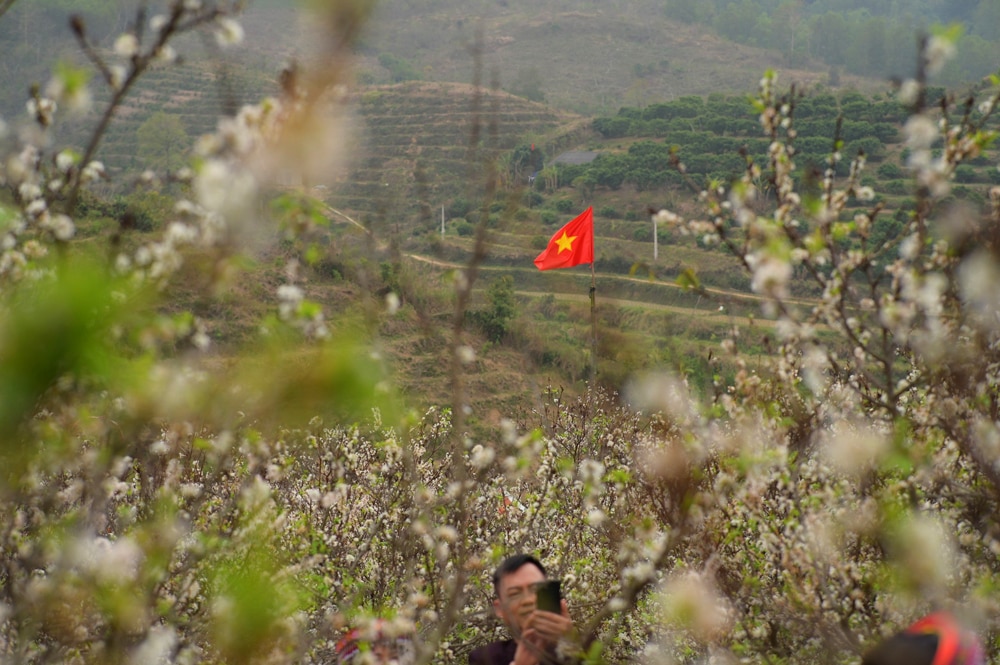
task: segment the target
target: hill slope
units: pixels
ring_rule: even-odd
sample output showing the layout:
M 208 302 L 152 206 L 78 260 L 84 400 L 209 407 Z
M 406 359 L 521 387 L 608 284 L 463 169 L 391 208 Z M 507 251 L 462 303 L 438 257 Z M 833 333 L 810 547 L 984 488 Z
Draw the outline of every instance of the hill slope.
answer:
M 495 81 L 506 90 L 533 88 L 551 105 L 584 114 L 611 113 L 623 105 L 641 105 L 691 94 L 706 95 L 712 92 L 750 92 L 766 68 L 777 69 L 784 80 L 810 85 L 828 81 L 829 67 L 818 63 L 809 68 L 791 68 L 780 51 L 739 45 L 712 34 L 706 27 L 669 20 L 661 3 L 650 0 L 633 0 L 629 2 L 542 0 L 455 1 L 447 0 L 403 0 L 379 5 L 370 25 L 361 53 L 359 75 L 362 82 L 388 82 L 416 76 L 428 80 L 468 83 L 474 81 L 477 68 L 484 85 Z M 295 53 L 293 36 L 305 29 L 295 22 L 288 9 L 264 5 L 254 5 L 246 16 L 249 48 L 274 58 L 281 50 L 274 45 L 286 44 L 285 55 Z M 841 84 L 866 90 L 881 83 L 856 77 L 841 76 Z

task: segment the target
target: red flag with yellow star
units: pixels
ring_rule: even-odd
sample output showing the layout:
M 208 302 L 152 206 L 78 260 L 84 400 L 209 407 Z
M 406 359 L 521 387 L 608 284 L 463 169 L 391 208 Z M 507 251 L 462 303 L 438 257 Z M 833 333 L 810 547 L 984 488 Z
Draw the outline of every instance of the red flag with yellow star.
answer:
M 534 261 L 539 270 L 544 270 L 573 267 L 580 264 L 593 263 L 593 244 L 594 240 L 593 229 L 593 217 L 592 206 L 557 231 L 550 240 L 546 248 Z

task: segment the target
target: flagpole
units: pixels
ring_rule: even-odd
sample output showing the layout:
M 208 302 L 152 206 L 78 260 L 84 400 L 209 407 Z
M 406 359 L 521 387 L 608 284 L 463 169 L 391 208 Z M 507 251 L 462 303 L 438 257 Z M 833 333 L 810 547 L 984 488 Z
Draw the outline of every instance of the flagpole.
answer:
M 596 284 L 595 261 L 592 257 L 591 264 L 592 281 L 590 289 L 591 323 L 592 328 L 591 333 L 591 370 L 590 375 L 591 391 L 596 385 L 597 363 L 597 328 L 596 305 Z

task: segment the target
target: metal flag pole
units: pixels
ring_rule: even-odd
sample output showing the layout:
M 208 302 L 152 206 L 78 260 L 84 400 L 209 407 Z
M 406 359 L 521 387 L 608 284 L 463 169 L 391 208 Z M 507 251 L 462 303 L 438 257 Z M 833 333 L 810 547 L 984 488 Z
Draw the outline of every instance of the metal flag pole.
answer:
M 591 362 L 590 381 L 592 390 L 596 384 L 597 366 L 597 327 L 596 304 L 596 284 L 595 259 L 592 255 L 591 260 L 591 265 L 592 281 L 590 289 L 591 323 Z

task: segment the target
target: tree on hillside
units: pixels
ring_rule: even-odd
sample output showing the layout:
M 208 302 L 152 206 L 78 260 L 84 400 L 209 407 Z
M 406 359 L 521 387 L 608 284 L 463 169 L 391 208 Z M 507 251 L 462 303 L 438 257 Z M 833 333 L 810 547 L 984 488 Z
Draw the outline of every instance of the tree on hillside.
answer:
M 185 155 L 189 147 L 189 137 L 178 115 L 157 111 L 141 124 L 136 131 L 138 149 L 137 156 L 149 168 L 161 173 L 172 172 L 185 165 Z
M 531 67 L 519 69 L 514 79 L 510 85 L 510 91 L 514 94 L 523 97 L 532 101 L 541 102 L 545 102 L 544 84 L 539 69 L 534 66 L 529 66 Z
M 975 35 L 979 36 L 988 41 L 995 42 L 1000 40 L 1000 3 L 994 2 L 987 0 L 981 0 L 972 15 L 971 26 L 971 32 Z
M 810 24 L 812 33 L 810 39 L 810 43 L 813 54 L 821 58 L 826 62 L 835 65 L 841 65 L 845 63 L 850 44 L 850 30 L 846 20 L 842 14 L 834 12 L 827 13 L 813 18 Z
M 887 22 L 883 17 L 872 17 L 863 23 L 854 31 L 852 44 L 847 56 L 847 65 L 851 71 L 871 76 L 884 75 L 888 53 L 886 32 Z
M 381 66 L 388 70 L 391 82 L 396 83 L 414 80 L 420 80 L 422 77 L 420 73 L 412 63 L 406 59 L 395 55 L 391 53 L 381 53 L 378 59 Z
M 517 305 L 515 297 L 513 278 L 507 274 L 489 283 L 486 294 L 488 305 L 485 309 L 475 310 L 470 313 L 472 319 L 478 326 L 489 340 L 493 342 L 501 342 L 506 336 L 510 329 L 511 324 L 517 314 Z
M 664 10 L 668 19 L 674 20 L 686 23 L 707 23 L 712 19 L 713 15 L 712 6 L 708 3 L 701 0 L 665 0 L 664 5 Z
M 805 52 L 805 41 L 799 38 L 799 33 L 804 26 L 803 19 L 802 0 L 783 0 L 773 13 L 772 23 L 774 32 L 772 36 L 774 43 L 779 44 L 781 49 L 785 52 L 790 61 L 797 57 L 799 51 Z
M 754 30 L 760 15 L 764 13 L 762 7 L 753 0 L 741 0 L 731 4 L 724 10 L 716 14 L 714 21 L 714 27 L 722 35 L 734 41 L 742 43 L 753 43 Z

